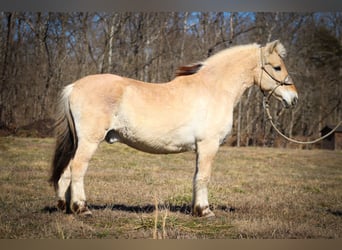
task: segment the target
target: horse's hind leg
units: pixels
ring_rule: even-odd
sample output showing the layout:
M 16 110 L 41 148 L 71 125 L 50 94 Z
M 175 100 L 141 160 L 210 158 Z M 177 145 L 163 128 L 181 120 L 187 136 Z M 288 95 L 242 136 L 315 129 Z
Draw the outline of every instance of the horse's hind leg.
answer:
M 84 177 L 90 160 L 97 148 L 99 143 L 97 142 L 91 142 L 82 138 L 78 143 L 78 147 L 71 165 L 70 171 L 71 175 L 71 198 L 70 207 L 72 212 L 74 213 L 87 215 L 91 213 L 88 208 L 86 202 L 86 198 L 84 188 Z
M 67 210 L 67 212 L 70 212 L 69 207 L 70 209 L 70 200 L 71 196 L 70 191 L 71 175 L 70 166 L 72 164 L 72 160 L 71 160 L 68 165 L 67 167 L 61 176 L 58 182 L 57 194 L 58 202 L 57 207 L 63 211 L 63 210 Z

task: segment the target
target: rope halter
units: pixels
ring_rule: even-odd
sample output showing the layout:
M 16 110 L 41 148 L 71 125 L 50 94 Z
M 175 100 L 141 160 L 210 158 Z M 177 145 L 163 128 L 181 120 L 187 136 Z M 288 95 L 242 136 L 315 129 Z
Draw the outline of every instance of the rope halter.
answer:
M 267 96 L 267 101 L 268 101 L 278 87 L 286 85 L 292 85 L 294 84 L 292 78 L 288 74 L 283 80 L 279 80 L 274 77 L 265 67 L 265 62 L 264 57 L 262 51 L 262 47 L 260 47 L 260 52 L 261 70 L 259 82 L 259 87 L 261 90 L 264 96 L 266 95 L 264 90 L 262 88 L 262 81 L 263 73 L 265 72 L 276 84 Z

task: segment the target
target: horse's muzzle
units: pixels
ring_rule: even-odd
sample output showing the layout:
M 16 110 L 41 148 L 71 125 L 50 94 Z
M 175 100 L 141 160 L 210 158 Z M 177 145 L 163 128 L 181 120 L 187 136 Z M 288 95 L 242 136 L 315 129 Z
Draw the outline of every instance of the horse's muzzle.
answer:
M 295 107 L 298 101 L 298 97 L 297 96 L 293 97 L 291 100 L 283 99 L 282 102 L 283 106 L 286 108 L 288 108 Z

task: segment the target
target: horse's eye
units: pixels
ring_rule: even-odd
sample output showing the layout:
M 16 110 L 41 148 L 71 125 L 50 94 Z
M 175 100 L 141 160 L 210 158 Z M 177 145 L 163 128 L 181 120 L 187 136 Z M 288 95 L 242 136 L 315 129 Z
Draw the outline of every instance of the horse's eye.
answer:
M 275 71 L 281 71 L 281 67 L 280 66 L 277 66 L 273 67 Z

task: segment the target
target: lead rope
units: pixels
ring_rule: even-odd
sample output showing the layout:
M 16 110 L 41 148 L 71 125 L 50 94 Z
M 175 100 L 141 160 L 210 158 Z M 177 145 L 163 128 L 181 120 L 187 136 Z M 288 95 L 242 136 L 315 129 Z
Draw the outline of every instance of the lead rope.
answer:
M 267 115 L 267 119 L 275 130 L 284 138 L 291 142 L 297 143 L 300 144 L 312 144 L 320 141 L 329 136 L 336 131 L 336 130 L 342 123 L 342 121 L 339 122 L 333 130 L 332 130 L 327 134 L 314 140 L 310 141 L 299 141 L 286 136 L 276 127 L 273 121 L 273 119 L 270 113 L 268 101 L 268 97 L 264 96 L 263 101 L 263 106 L 265 110 Z

